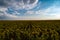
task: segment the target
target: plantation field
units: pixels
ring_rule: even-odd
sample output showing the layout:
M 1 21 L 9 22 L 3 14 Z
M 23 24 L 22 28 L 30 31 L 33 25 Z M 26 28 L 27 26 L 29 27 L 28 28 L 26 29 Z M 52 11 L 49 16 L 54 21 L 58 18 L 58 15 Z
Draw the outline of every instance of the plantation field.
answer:
M 0 40 L 60 40 L 60 20 L 47 20 L 43 21 L 45 20 L 35 21 L 29 21 L 25 20 L 27 21 L 0 21 Z

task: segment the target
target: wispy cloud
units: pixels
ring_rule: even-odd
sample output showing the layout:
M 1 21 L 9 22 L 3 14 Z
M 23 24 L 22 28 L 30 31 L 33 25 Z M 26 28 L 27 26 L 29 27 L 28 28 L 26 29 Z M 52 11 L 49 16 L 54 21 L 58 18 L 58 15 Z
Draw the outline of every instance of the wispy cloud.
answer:
M 47 20 L 50 19 L 51 20 L 51 19 L 60 19 L 60 6 L 59 6 L 59 2 L 58 1 L 57 2 L 56 1 L 54 3 L 51 3 L 51 2 L 47 4 L 46 1 L 43 1 L 44 3 L 40 2 L 40 3 L 36 4 L 38 2 L 38 0 L 33 0 L 34 3 L 33 4 L 31 4 L 30 5 L 28 4 L 26 5 L 26 4 L 24 4 L 25 3 L 25 0 L 24 3 L 23 2 L 21 2 L 22 0 L 21 0 L 20 1 L 18 0 L 18 3 L 17 0 L 7 0 L 6 1 L 4 0 L 2 1 L 2 0 L 0 1 L 0 3 L 2 3 L 2 4 L 0 4 L 0 20 Z M 26 3 L 29 3 L 30 1 L 28 1 Z M 35 7 L 35 6 L 37 6 Z M 48 6 L 50 6 L 48 7 Z M 34 8 L 32 9 L 32 8 Z M 32 0 L 31 1 L 32 1 Z M 51 0 L 52 1 L 52 0 Z M 3 2 L 3 3 L 2 2 Z M 2 4 L 3 4 L 3 5 Z M 1 6 L 2 5 L 2 6 Z M 44 6 L 45 5 L 45 6 Z M 24 14 L 23 13 L 24 13 Z

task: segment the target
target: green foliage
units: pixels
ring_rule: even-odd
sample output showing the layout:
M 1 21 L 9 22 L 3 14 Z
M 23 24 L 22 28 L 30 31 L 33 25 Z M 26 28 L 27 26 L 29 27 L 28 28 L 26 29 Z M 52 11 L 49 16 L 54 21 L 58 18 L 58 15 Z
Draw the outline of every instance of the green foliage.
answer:
M 60 21 L 0 21 L 0 40 L 60 40 Z

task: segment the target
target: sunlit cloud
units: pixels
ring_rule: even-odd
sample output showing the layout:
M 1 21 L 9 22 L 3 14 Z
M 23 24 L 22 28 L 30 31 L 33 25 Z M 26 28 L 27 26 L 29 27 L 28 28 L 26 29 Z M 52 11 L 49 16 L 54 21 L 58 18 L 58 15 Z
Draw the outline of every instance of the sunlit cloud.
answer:
M 55 1 L 51 0 L 25 0 L 27 1 L 23 0 L 2 0 L 4 1 L 1 0 L 0 3 L 3 3 L 1 4 L 0 5 L 0 20 L 46 20 L 50 19 L 48 20 L 56 19 L 60 19 L 60 4 L 59 6 L 60 2 L 60 1 L 56 0 L 58 1 L 54 0 Z

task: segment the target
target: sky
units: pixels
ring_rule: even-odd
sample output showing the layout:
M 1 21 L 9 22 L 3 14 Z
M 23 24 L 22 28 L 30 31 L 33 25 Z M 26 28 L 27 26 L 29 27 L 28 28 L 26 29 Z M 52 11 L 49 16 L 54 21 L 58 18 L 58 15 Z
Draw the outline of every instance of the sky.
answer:
M 0 0 L 0 20 L 58 20 L 59 19 L 60 21 L 60 0 Z

